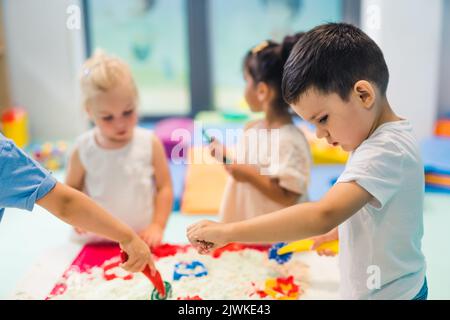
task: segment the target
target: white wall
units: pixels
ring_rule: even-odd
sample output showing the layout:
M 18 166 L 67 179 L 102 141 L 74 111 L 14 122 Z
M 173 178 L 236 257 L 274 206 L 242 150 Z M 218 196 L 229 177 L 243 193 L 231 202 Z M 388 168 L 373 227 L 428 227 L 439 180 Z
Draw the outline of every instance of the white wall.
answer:
M 443 0 L 362 0 L 361 13 L 363 30 L 376 41 L 383 51 L 390 71 L 390 83 L 388 89 L 388 98 L 395 111 L 401 116 L 408 118 L 412 123 L 419 140 L 432 134 L 434 122 L 437 116 L 438 104 L 438 87 L 441 41 Z
M 78 74 L 84 55 L 83 29 L 79 30 L 71 30 L 65 25 L 69 15 L 66 11 L 71 4 L 79 5 L 79 0 L 3 0 L 5 31 L 9 69 L 11 96 L 13 104 L 26 108 L 29 114 L 32 138 L 41 140 L 70 139 L 82 132 L 88 126 L 79 104 Z
M 442 50 L 441 51 L 440 76 L 439 87 L 440 85 L 439 96 L 439 115 L 450 114 L 450 0 L 445 0 L 443 18 Z

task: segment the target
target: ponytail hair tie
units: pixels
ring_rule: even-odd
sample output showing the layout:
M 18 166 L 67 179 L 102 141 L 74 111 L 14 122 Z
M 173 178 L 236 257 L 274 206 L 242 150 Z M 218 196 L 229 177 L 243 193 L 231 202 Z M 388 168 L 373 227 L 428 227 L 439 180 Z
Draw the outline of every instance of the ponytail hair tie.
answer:
M 257 54 L 258 53 L 264 49 L 269 46 L 269 42 L 266 40 L 262 42 L 258 45 L 254 47 L 251 51 L 253 55 Z

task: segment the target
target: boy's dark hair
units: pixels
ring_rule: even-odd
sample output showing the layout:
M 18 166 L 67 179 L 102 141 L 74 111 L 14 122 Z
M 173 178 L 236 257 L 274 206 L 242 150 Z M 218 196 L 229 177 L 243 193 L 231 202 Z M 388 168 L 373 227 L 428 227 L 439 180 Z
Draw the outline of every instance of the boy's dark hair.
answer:
M 243 67 L 253 79 L 255 83 L 264 82 L 270 86 L 275 92 L 275 96 L 272 102 L 273 107 L 280 113 L 289 111 L 289 106 L 283 98 L 281 88 L 283 72 L 283 67 L 293 47 L 304 33 L 298 33 L 290 36 L 286 36 L 281 44 L 269 40 L 263 42 L 248 52 L 244 58 Z
M 342 99 L 346 101 L 355 83 L 360 80 L 366 80 L 375 83 L 383 96 L 385 96 L 389 79 L 389 72 L 382 51 L 371 38 L 358 28 L 352 25 L 343 23 L 331 23 L 318 26 L 307 32 L 294 46 L 284 67 L 282 86 L 283 98 L 290 104 L 297 102 L 299 97 L 309 89 L 314 88 L 323 93 L 337 93 Z

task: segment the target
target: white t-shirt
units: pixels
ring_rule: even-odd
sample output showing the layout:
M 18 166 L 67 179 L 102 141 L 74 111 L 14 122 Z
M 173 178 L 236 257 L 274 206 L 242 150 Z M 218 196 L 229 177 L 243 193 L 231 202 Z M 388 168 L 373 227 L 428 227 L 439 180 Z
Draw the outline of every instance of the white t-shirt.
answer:
M 418 144 L 413 134 L 411 124 L 406 120 L 384 123 L 352 153 L 344 171 L 336 183 L 354 181 L 373 196 L 373 200 L 339 226 L 340 252 L 341 294 L 343 299 L 412 299 L 420 290 L 424 282 L 426 266 L 425 258 L 421 250 L 421 241 L 423 234 L 423 215 L 424 171 Z
M 80 160 L 85 170 L 84 185 L 84 192 L 98 204 L 137 232 L 141 231 L 151 223 L 154 206 L 154 169 L 152 163 L 152 149 L 153 133 L 137 126 L 134 130 L 133 137 L 129 143 L 118 149 L 104 149 L 97 144 L 94 129 L 89 130 L 78 138 L 75 147 L 78 149 Z M 91 233 L 82 235 L 72 235 L 73 240 L 88 241 L 99 241 L 103 239 Z

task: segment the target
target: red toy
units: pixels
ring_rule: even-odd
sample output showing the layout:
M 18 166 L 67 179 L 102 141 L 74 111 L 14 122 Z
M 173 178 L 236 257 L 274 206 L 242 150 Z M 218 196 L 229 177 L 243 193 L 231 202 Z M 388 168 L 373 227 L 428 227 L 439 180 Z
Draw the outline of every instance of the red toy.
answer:
M 154 286 L 157 290 L 160 295 L 164 297 L 166 294 L 165 286 L 160 274 L 158 270 L 157 269 L 155 275 L 152 275 L 149 266 L 147 265 L 142 272 L 153 284 Z M 122 262 L 126 262 L 128 260 L 128 256 L 126 252 L 122 251 L 121 252 L 121 258 Z

